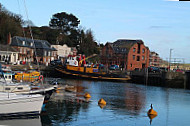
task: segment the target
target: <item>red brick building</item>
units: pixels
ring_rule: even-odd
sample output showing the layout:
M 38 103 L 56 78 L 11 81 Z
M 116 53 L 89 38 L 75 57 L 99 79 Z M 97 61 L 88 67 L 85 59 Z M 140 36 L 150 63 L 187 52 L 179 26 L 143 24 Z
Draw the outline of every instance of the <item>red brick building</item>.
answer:
M 145 68 L 149 66 L 149 48 L 145 46 L 143 41 L 141 40 L 136 40 L 120 39 L 113 43 L 106 43 L 106 44 L 103 48 L 101 54 L 101 63 L 107 66 L 114 65 L 119 65 L 119 67 L 124 69 L 127 70 L 132 70 Z
M 158 53 L 154 52 L 150 52 L 149 60 L 150 62 L 150 66 L 152 66 L 159 67 L 160 65 L 160 58 Z

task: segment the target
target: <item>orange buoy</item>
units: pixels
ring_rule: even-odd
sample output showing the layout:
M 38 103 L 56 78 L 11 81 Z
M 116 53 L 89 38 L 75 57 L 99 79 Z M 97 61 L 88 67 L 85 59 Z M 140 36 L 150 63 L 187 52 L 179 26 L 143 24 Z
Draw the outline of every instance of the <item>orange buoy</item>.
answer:
M 98 104 L 101 104 L 106 105 L 106 101 L 102 98 L 98 101 Z
M 157 112 L 154 110 L 153 109 L 152 103 L 150 107 L 152 108 L 148 110 L 150 111 L 147 112 L 148 115 L 154 115 L 155 118 L 157 116 Z
M 101 109 L 103 109 L 106 105 L 107 104 L 98 104 Z
M 152 108 L 150 109 L 149 110 L 147 113 L 150 120 L 150 126 L 154 117 L 155 118 L 157 116 L 157 112 L 154 110 L 153 109 L 152 103 L 150 107 Z
M 151 120 L 157 116 L 158 115 L 148 115 L 149 119 Z
M 84 97 L 87 98 L 91 98 L 90 94 L 89 93 L 85 93 Z

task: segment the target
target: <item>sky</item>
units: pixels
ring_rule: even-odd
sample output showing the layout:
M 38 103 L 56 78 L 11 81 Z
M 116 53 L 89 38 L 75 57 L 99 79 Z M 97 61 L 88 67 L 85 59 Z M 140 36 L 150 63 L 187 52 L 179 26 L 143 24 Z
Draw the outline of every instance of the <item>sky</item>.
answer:
M 33 22 L 35 26 L 48 26 L 51 18 L 53 14 L 63 12 L 71 13 L 80 19 L 80 24 L 83 28 L 92 30 L 96 40 L 99 43 L 113 42 L 119 39 L 139 39 L 143 40 L 145 45 L 149 47 L 150 51 L 154 51 L 158 53 L 162 59 L 167 60 L 169 59 L 170 49 L 172 49 L 171 53 L 171 57 L 174 61 L 174 58 L 181 63 L 183 63 L 183 58 L 185 63 L 190 63 L 190 2 L 185 2 L 174 0 L 0 0 L 0 3 L 8 10 L 14 13 L 22 15 L 23 19 L 27 20 L 27 15 L 29 20 Z M 26 4 L 27 11 L 24 9 Z

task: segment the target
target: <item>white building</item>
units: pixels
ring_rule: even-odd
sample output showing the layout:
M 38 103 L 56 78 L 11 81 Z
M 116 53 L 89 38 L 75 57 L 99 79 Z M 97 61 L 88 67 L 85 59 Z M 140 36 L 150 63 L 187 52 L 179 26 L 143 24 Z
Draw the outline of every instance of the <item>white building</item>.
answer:
M 18 53 L 20 52 L 18 52 L 13 48 L 8 45 L 0 45 L 0 62 L 11 63 L 12 64 L 16 64 L 18 61 Z
M 73 48 L 75 47 L 69 47 L 65 44 L 63 45 L 50 45 L 53 47 L 57 50 L 58 59 L 68 57 L 68 55 L 73 55 L 73 51 L 76 51 L 76 47 L 75 50 Z

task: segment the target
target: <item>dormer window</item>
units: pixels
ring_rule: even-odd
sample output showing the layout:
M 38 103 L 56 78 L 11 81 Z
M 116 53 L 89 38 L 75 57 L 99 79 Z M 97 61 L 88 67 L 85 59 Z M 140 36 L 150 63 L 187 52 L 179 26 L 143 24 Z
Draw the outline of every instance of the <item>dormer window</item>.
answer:
M 25 45 L 25 41 L 23 41 L 23 45 Z

